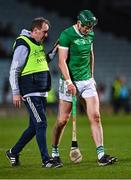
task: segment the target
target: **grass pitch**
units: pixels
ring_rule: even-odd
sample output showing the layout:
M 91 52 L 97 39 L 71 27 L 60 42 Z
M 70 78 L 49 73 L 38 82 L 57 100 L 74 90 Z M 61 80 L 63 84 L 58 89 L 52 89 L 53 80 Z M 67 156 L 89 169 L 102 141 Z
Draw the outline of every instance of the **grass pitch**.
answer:
M 104 167 L 99 167 L 97 164 L 97 159 L 95 146 L 92 139 L 90 130 L 89 123 L 84 115 L 83 116 L 77 115 L 77 135 L 79 147 L 83 155 L 83 161 L 79 164 L 73 164 L 69 159 L 69 154 L 71 143 L 71 120 L 68 124 L 65 130 L 61 143 L 59 147 L 61 158 L 64 164 L 63 168 L 57 169 L 46 169 L 41 167 L 41 161 L 39 151 L 36 142 L 35 138 L 25 147 L 21 153 L 20 159 L 21 161 L 21 167 L 11 167 L 5 155 L 5 151 L 9 149 L 17 140 L 21 134 L 28 124 L 27 117 L 25 113 L 21 117 L 17 115 L 13 115 L 4 117 L 0 117 L 0 179 L 130 179 L 131 177 L 131 116 L 122 114 L 116 116 L 109 114 L 102 114 L 102 120 L 104 132 L 104 139 L 105 149 L 106 153 L 117 156 L 119 160 L 116 164 Z M 56 116 L 48 116 L 48 121 L 47 138 L 49 151 L 51 154 L 51 141 L 52 129 L 55 122 Z

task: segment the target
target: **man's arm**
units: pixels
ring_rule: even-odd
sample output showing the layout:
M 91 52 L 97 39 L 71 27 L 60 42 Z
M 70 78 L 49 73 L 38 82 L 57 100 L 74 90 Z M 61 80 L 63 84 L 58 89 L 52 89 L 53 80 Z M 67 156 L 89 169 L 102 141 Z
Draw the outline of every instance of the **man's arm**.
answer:
M 21 102 L 22 96 L 21 98 L 20 92 L 18 80 L 20 72 L 24 65 L 25 64 L 28 53 L 28 48 L 22 45 L 20 46 L 19 46 L 15 49 L 12 62 L 10 69 L 10 74 L 9 78 L 12 91 L 13 97 L 13 102 L 14 106 L 19 108 L 21 106 Z
M 59 45 L 60 44 L 55 44 L 55 45 L 52 49 L 52 50 L 47 53 L 47 62 L 50 63 L 54 58 L 57 53 Z
M 67 85 L 69 92 L 73 95 L 77 94 L 76 93 L 76 89 L 73 83 L 72 82 L 69 72 L 69 70 L 66 63 L 68 55 L 68 48 L 59 47 L 58 51 L 59 59 L 58 65 L 62 74 L 63 75 Z

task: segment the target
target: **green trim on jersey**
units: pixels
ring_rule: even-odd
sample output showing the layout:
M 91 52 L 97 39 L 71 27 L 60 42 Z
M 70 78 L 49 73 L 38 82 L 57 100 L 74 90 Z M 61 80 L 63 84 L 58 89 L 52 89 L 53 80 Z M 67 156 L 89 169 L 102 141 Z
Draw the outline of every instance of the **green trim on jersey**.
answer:
M 46 58 L 45 50 L 43 45 L 38 45 L 34 43 L 27 37 L 23 36 L 19 36 L 17 39 L 21 38 L 21 39 L 25 40 L 27 44 L 28 44 L 30 48 L 30 52 L 27 58 L 27 62 L 21 73 L 21 77 L 22 76 L 38 72 L 47 71 L 49 71 L 49 68 L 47 63 Z
M 74 81 L 87 80 L 91 78 L 91 74 L 90 59 L 91 45 L 93 42 L 94 37 L 94 33 L 92 30 L 87 36 L 83 36 L 78 33 L 75 29 L 74 26 L 71 26 L 63 31 L 60 36 L 59 40 L 59 44 L 62 48 L 63 47 L 69 48 L 67 63 L 67 67 L 68 66 L 71 78 Z

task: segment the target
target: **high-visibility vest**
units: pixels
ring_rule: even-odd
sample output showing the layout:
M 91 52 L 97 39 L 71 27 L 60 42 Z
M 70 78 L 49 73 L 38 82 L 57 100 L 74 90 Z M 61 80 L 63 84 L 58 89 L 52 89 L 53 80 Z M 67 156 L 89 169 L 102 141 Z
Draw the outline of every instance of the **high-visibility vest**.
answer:
M 49 71 L 49 68 L 46 60 L 46 56 L 44 46 L 45 45 L 39 44 L 38 45 L 32 42 L 28 37 L 22 35 L 17 38 L 17 39 L 21 39 L 25 40 L 28 45 L 29 45 L 30 49 L 29 55 L 28 55 L 26 64 L 25 65 L 21 73 L 21 77 L 22 76 L 35 73 L 45 71 Z

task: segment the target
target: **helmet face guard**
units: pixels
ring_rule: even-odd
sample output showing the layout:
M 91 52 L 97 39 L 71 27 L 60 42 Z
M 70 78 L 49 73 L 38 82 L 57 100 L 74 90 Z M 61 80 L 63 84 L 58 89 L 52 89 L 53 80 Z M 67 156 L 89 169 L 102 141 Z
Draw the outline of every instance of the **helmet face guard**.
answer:
M 94 15 L 90 10 L 84 10 L 80 12 L 77 18 L 79 20 L 83 26 L 95 26 L 96 25 L 98 21 Z

